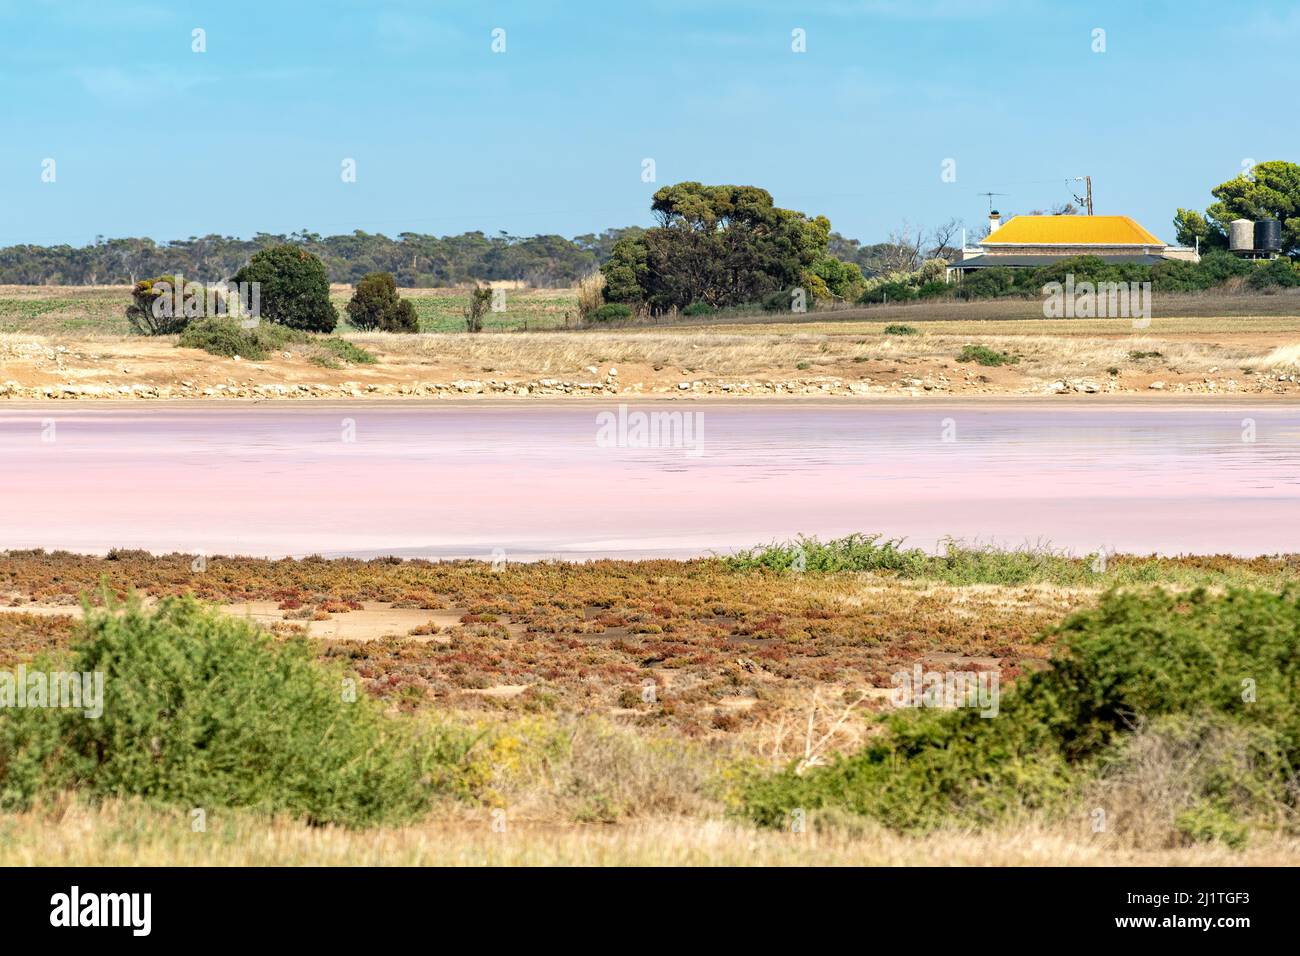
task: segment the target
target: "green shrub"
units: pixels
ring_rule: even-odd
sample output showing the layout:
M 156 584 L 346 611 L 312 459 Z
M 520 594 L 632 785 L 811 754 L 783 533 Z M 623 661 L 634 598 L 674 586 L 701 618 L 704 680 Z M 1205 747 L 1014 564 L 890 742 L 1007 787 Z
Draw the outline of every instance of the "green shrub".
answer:
M 992 298 L 1012 293 L 1016 283 L 1015 271 L 1006 267 L 999 266 L 980 269 L 966 274 L 958 285 L 954 293 L 958 298 L 969 299 Z
M 1059 584 L 1093 584 L 1099 579 L 1089 562 L 1044 548 L 1009 550 L 966 545 L 952 538 L 945 541 L 941 554 L 930 554 L 919 548 L 902 548 L 903 539 L 884 539 L 881 535 L 857 533 L 823 542 L 817 538 L 801 536 L 791 541 L 742 550 L 724 559 L 730 569 L 739 572 L 753 571 L 784 572 L 799 570 L 814 573 L 864 572 L 892 574 L 904 579 L 932 579 L 954 584 L 991 584 L 1012 585 L 1046 581 Z
M 601 322 L 624 320 L 630 318 L 633 314 L 630 306 L 622 303 L 607 303 L 593 310 L 591 317 L 592 321 Z
M 891 570 L 896 571 L 914 567 L 927 559 L 919 549 L 900 550 L 902 539 L 882 539 L 881 535 L 852 534 L 823 543 L 815 537 L 800 537 L 791 542 L 776 543 L 758 548 L 742 550 L 725 559 L 731 570 L 742 571 L 761 569 L 781 572 L 795 570 L 819 572 Z
M 1240 258 L 1225 250 L 1217 249 L 1204 254 L 1196 265 L 1210 285 L 1219 285 L 1235 277 L 1251 275 L 1255 267 L 1253 262 Z
M 329 282 L 324 265 L 316 256 L 296 246 L 285 244 L 267 248 L 255 253 L 247 264 L 236 273 L 233 282 L 260 282 L 260 300 L 261 318 L 298 330 L 328 333 L 334 330 L 338 321 L 337 311 L 329 299 Z
M 376 360 L 375 356 L 363 348 L 345 340 L 337 338 L 330 337 L 317 340 L 315 344 L 327 354 L 316 357 L 318 364 L 325 364 L 325 360 L 332 358 L 354 364 L 374 364 Z
M 769 293 L 760 300 L 761 309 L 766 312 L 772 313 L 792 311 L 792 299 L 789 292 L 781 290 Z
M 941 279 L 923 283 L 917 290 L 917 297 L 921 299 L 932 299 L 948 295 L 952 293 L 954 286 Z
M 916 298 L 916 289 L 904 282 L 888 282 L 867 290 L 860 298 L 859 302 L 865 304 L 871 304 L 909 301 Z
M 418 332 L 418 321 L 413 304 L 400 298 L 393 274 L 386 272 L 372 272 L 362 277 L 356 284 L 354 294 L 346 307 L 350 322 L 356 329 L 394 332 Z
M 884 334 L 901 336 L 906 335 L 915 335 L 919 334 L 919 330 L 912 326 L 905 324 L 888 324 L 884 330 Z
M 191 323 L 182 333 L 178 342 L 181 347 L 198 348 L 217 355 L 260 361 L 269 357 L 271 353 L 291 344 L 305 346 L 302 350 L 313 363 L 331 368 L 338 368 L 340 360 L 358 364 L 372 364 L 376 362 L 375 355 L 343 339 L 325 336 L 316 336 L 277 325 L 265 323 L 246 329 L 233 319 L 202 319 Z
M 1154 264 L 1151 268 L 1152 289 L 1156 292 L 1197 292 L 1210 288 L 1214 283 L 1213 279 L 1199 264 L 1184 260 L 1168 260 Z
M 1021 677 L 1014 688 L 1002 693 L 998 716 L 986 719 L 973 709 L 896 711 L 882 718 L 883 730 L 865 749 L 799 775 L 793 768 L 753 780 L 745 790 L 744 811 L 758 823 L 781 826 L 793 809 L 835 808 L 901 829 L 926 829 L 943 825 L 985 825 L 1020 810 L 1062 810 L 1127 756 L 1137 726 L 1190 720 L 1195 727 L 1225 726 L 1238 729 L 1235 759 L 1220 761 L 1181 810 L 1178 827 L 1191 838 L 1233 838 L 1244 816 L 1279 809 L 1294 822 L 1296 798 L 1293 769 L 1300 758 L 1300 711 L 1294 705 L 1300 686 L 1300 605 L 1293 595 L 1232 589 L 1217 597 L 1199 589 L 1188 594 L 1109 592 L 1095 609 L 1074 614 L 1046 636 L 1058 639 L 1051 668 Z
M 253 329 L 244 329 L 238 322 L 229 319 L 207 318 L 190 323 L 181 334 L 178 344 L 183 347 L 202 349 L 212 354 L 232 357 L 237 355 L 246 359 L 257 361 L 267 358 L 269 349 L 283 342 L 278 333 L 269 327 L 264 331 L 261 325 Z
M 1283 258 L 1278 258 L 1256 267 L 1247 280 L 1248 284 L 1252 289 L 1265 290 L 1293 287 L 1300 283 L 1300 276 L 1289 259 Z
M 1198 559 L 1192 562 L 1149 556 L 1114 555 L 1104 564 L 1098 564 L 1096 553 L 1078 557 L 1046 545 L 1008 549 L 987 545 L 975 545 L 947 537 L 937 553 L 902 546 L 902 539 L 884 539 L 881 535 L 856 533 L 823 542 L 815 537 L 800 536 L 796 539 L 743 550 L 722 559 L 729 569 L 738 573 L 787 573 L 797 566 L 810 573 L 869 573 L 959 585 L 988 584 L 1010 586 L 1034 583 L 1049 583 L 1064 586 L 1144 586 L 1158 583 L 1190 589 L 1197 587 L 1287 586 L 1294 580 L 1284 559 L 1276 559 L 1250 571 L 1228 571 L 1215 559 Z
M 0 728 L 0 800 L 6 808 L 26 807 L 38 793 L 77 787 L 104 798 L 133 796 L 186 807 L 245 807 L 291 814 L 313 822 L 358 826 L 407 820 L 421 815 L 437 793 L 456 790 L 459 766 L 470 743 L 437 728 L 421 733 L 404 720 L 388 717 L 363 694 L 350 695 L 341 671 L 317 666 L 305 641 L 277 644 L 257 627 L 186 598 L 167 598 L 150 611 L 135 600 L 98 610 L 87 606 L 72 670 L 103 673 L 103 715 L 94 720 L 72 710 L 24 710 L 6 714 Z
M 714 314 L 716 310 L 713 306 L 706 302 L 698 301 L 690 304 L 684 309 L 682 314 L 686 316 L 701 316 Z
M 1018 363 L 1020 358 L 982 345 L 966 345 L 957 357 L 957 361 L 965 363 L 975 362 L 983 366 L 992 367 Z

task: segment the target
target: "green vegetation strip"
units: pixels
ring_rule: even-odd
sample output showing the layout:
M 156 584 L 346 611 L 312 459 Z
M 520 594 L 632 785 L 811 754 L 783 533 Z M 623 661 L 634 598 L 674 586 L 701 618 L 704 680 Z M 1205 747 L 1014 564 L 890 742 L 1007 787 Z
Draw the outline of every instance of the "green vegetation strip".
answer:
M 797 767 L 752 780 L 743 799 L 743 813 L 761 825 L 785 826 L 796 811 L 824 811 L 824 819 L 866 818 L 903 830 L 987 825 L 1024 811 L 1075 816 L 1083 827 L 1098 809 L 1121 818 L 1135 800 L 1157 804 L 1182 839 L 1243 843 L 1253 826 L 1295 829 L 1297 802 L 1295 769 L 1300 761 L 1300 712 L 1294 703 L 1300 693 L 1300 608 L 1294 595 L 1235 590 L 1217 597 L 1200 590 L 1180 597 L 1157 590 L 1141 593 L 1109 593 L 1097 608 L 1073 615 L 1049 636 L 1060 638 L 1051 668 L 1022 678 L 1003 695 L 995 717 L 969 707 L 947 710 L 901 709 L 883 718 L 883 733 L 858 752 L 800 773 Z
M 905 579 L 928 580 L 955 585 L 989 584 L 998 585 L 1046 584 L 1102 588 L 1118 586 L 1162 584 L 1174 588 L 1249 586 L 1278 588 L 1295 583 L 1300 558 L 1293 555 L 1246 560 L 1222 556 L 1170 558 L 1095 554 L 1080 558 L 1046 547 L 1010 550 L 966 545 L 956 539 L 946 539 L 939 554 L 902 546 L 902 539 L 885 539 L 879 534 L 853 534 L 824 542 L 813 536 L 744 550 L 721 559 L 731 571 L 806 572 L 873 572 Z
M 102 713 L 91 717 L 82 709 L 28 706 L 7 710 L 0 722 L 0 809 L 27 809 L 41 796 L 78 789 L 100 797 L 139 797 L 162 803 L 204 808 L 241 807 L 289 814 L 312 822 L 357 826 L 406 821 L 424 813 L 435 794 L 457 792 L 459 766 L 474 740 L 466 733 L 389 716 L 346 681 L 342 671 L 315 664 L 305 640 L 278 644 L 253 624 L 224 615 L 188 597 L 166 599 L 149 611 L 134 600 L 118 606 L 106 596 L 106 608 L 86 607 L 80 645 L 69 662 L 39 661 L 27 666 L 27 673 L 102 673 Z
M 345 340 L 292 329 L 278 324 L 263 322 L 253 328 L 246 329 L 234 320 L 210 318 L 192 321 L 180 335 L 178 343 L 181 347 L 197 348 L 216 355 L 259 361 L 267 359 L 271 353 L 291 345 L 307 346 L 312 362 L 327 367 L 339 367 L 340 360 L 355 364 L 373 364 L 376 360 L 373 354 Z

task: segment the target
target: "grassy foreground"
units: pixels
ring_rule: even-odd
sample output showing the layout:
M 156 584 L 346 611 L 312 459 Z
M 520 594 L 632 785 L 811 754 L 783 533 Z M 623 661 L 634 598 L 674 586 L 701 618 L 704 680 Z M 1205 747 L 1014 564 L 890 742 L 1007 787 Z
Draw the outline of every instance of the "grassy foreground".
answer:
M 866 834 L 842 831 L 797 834 L 760 830 L 729 819 L 655 818 L 616 825 L 507 823 L 504 830 L 494 830 L 489 816 L 362 831 L 318 827 L 243 812 L 210 817 L 206 832 L 193 832 L 190 814 L 123 800 L 92 806 L 73 802 L 0 817 L 0 866 L 854 866 L 1293 866 L 1300 858 L 1300 841 L 1278 838 L 1258 841 L 1238 850 L 1216 843 L 1155 850 L 1136 849 L 1113 839 L 1027 824 L 994 831 L 951 831 L 916 837 L 879 829 Z
M 529 564 L 496 571 L 478 562 L 206 559 L 118 551 L 105 559 L 39 552 L 0 553 L 0 670 L 21 665 L 105 673 L 104 717 L 36 709 L 0 711 L 0 862 L 60 862 L 76 846 L 82 861 L 280 863 L 1175 863 L 1295 861 L 1298 730 L 1291 703 L 1300 692 L 1300 607 L 1293 598 L 1300 565 L 1294 556 L 1268 559 L 1112 557 L 1103 565 L 1062 556 L 953 548 L 937 559 L 867 535 L 838 541 L 778 544 L 727 560 Z M 991 720 L 968 708 L 896 708 L 896 675 L 913 670 L 998 679 L 1002 700 Z M 114 602 L 132 588 L 143 598 L 123 607 Z M 99 603 L 70 603 L 104 587 Z

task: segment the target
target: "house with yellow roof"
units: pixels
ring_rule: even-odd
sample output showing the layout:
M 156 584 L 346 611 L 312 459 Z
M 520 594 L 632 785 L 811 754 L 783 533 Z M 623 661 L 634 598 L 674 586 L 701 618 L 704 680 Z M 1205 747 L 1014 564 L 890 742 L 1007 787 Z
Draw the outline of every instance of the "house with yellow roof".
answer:
M 1169 246 L 1128 216 L 1064 215 L 1016 215 L 1003 224 L 995 210 L 989 216 L 990 232 L 974 249 L 963 248 L 961 258 L 948 266 L 948 280 L 960 279 L 965 273 L 991 267 L 1038 268 L 1066 258 L 1086 255 L 1097 256 L 1110 263 L 1154 264 L 1169 259 L 1200 260 L 1192 250 Z

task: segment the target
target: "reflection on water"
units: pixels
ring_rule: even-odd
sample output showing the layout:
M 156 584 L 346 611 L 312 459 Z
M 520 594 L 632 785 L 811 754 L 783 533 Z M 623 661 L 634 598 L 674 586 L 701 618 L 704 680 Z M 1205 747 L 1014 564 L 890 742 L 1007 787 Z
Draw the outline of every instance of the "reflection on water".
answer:
M 1035 404 L 987 406 L 692 406 L 704 415 L 703 449 L 598 446 L 596 415 L 609 404 L 555 407 L 239 406 L 151 410 L 54 406 L 0 414 L 0 454 L 5 466 L 0 546 L 102 551 L 111 547 L 268 555 L 326 553 L 485 557 L 502 547 L 510 557 L 696 555 L 807 533 L 825 537 L 856 531 L 881 532 L 930 549 L 947 535 L 1009 546 L 1046 540 L 1079 553 L 1095 551 L 1268 553 L 1300 549 L 1300 409 L 1288 405 L 1162 407 Z M 56 421 L 55 441 L 42 441 L 43 422 Z

